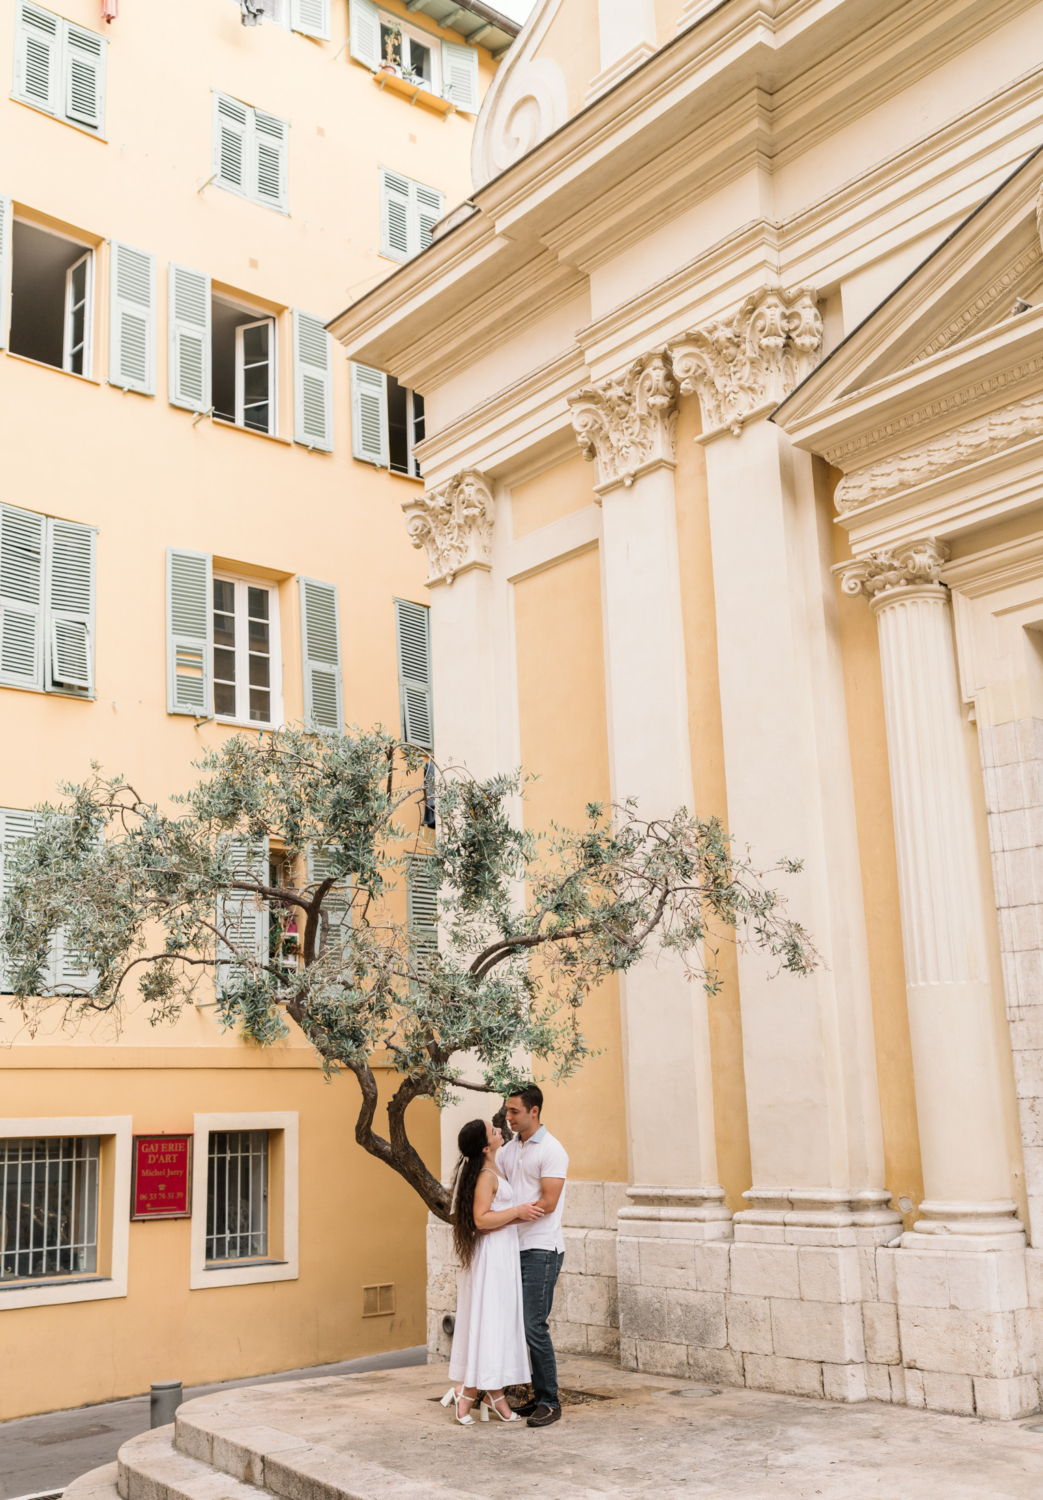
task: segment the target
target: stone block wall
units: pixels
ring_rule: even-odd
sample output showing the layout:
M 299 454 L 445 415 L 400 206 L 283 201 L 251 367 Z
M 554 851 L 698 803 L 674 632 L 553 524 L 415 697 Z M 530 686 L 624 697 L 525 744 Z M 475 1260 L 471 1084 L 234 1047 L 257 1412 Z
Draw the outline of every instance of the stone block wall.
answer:
M 1007 1006 L 1021 1123 L 1031 1242 L 1043 1247 L 1043 721 L 1033 718 L 995 726 L 980 725 L 979 736 Z
M 568 1181 L 563 1222 L 566 1245 L 565 1257 L 555 1296 L 550 1326 L 556 1349 L 562 1354 L 581 1353 L 616 1358 L 619 1347 L 616 1259 L 616 1215 L 625 1200 L 625 1183 Z M 442 1328 L 442 1319 L 456 1310 L 458 1264 L 449 1227 L 430 1215 L 427 1230 L 428 1278 L 428 1361 L 437 1362 L 448 1360 L 452 1341 Z
M 1043 1251 L 900 1248 L 881 1242 L 890 1228 L 835 1230 L 736 1225 L 734 1241 L 620 1235 L 618 1242 L 620 1357 L 623 1368 L 848 1402 L 879 1400 L 962 1414 L 1011 1419 L 1039 1409 L 1043 1346 Z

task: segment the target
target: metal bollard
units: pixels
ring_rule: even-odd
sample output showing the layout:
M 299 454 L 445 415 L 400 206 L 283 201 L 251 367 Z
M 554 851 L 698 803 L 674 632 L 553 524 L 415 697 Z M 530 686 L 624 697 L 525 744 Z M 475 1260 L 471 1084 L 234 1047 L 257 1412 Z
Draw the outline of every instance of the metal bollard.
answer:
M 182 1402 L 182 1383 L 179 1379 L 151 1383 L 150 1391 L 150 1428 L 157 1428 L 174 1422 L 176 1409 Z

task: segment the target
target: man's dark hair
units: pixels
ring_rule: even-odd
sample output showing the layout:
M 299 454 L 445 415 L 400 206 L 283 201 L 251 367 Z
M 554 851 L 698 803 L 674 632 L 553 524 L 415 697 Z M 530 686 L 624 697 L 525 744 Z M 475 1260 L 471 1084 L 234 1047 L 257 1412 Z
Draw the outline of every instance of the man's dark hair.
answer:
M 542 1114 L 544 1099 L 542 1091 L 537 1084 L 529 1084 L 512 1092 L 508 1097 L 518 1097 L 528 1112 L 538 1108 Z

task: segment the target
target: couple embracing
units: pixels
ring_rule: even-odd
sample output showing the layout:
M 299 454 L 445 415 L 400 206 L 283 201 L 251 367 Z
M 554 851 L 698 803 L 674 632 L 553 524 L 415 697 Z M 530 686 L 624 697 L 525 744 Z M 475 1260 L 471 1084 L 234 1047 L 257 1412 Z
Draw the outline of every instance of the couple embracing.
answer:
M 540 1122 L 544 1095 L 534 1084 L 508 1097 L 504 1112 L 514 1137 L 504 1146 L 502 1132 L 490 1122 L 475 1119 L 463 1127 L 457 1140 L 461 1156 L 456 1175 L 452 1215 L 454 1244 L 462 1264 L 450 1368 L 451 1387 L 442 1404 L 453 1405 L 460 1425 L 474 1425 L 471 1409 L 482 1389 L 481 1418 L 515 1422 L 526 1416 L 530 1427 L 547 1427 L 561 1418 L 555 1355 L 548 1326 L 555 1286 L 564 1258 L 562 1215 L 568 1157 L 563 1147 Z M 531 1377 L 535 1399 L 515 1412 L 506 1401 L 504 1386 L 528 1383 Z

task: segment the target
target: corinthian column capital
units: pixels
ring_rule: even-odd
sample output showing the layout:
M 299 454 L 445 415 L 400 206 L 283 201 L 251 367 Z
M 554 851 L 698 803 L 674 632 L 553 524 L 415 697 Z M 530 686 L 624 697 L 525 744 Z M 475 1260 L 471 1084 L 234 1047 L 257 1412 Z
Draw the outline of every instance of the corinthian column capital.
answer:
M 404 502 L 402 507 L 413 546 L 426 548 L 429 568 L 428 585 L 443 582 L 450 586 L 458 573 L 473 567 L 488 568 L 490 564 L 494 505 L 491 481 L 477 470 L 464 470 L 446 482 L 425 493 L 423 497 Z
M 673 366 L 682 394 L 698 394 L 702 411 L 704 435 L 727 427 L 736 437 L 747 417 L 784 399 L 817 363 L 821 348 L 822 321 L 816 305 L 816 293 L 810 286 L 793 289 L 762 289 L 748 297 L 733 316 L 709 321 L 669 345 Z
M 850 595 L 864 594 L 873 604 L 881 604 L 899 596 L 902 591 L 914 586 L 933 586 L 942 597 L 946 591 L 940 581 L 941 571 L 950 554 L 946 544 L 930 537 L 895 548 L 874 549 L 861 558 L 838 566 L 842 591 Z
M 667 352 L 657 351 L 635 361 L 621 377 L 611 377 L 577 390 L 568 397 L 578 443 L 585 459 L 597 461 L 597 487 L 618 484 L 630 487 L 638 471 L 660 462 L 673 463 L 677 386 Z

